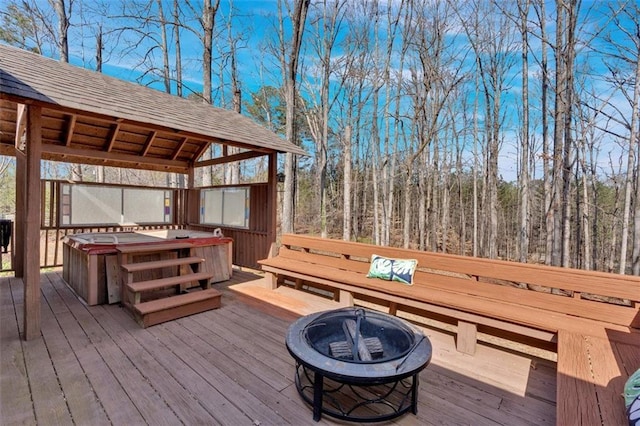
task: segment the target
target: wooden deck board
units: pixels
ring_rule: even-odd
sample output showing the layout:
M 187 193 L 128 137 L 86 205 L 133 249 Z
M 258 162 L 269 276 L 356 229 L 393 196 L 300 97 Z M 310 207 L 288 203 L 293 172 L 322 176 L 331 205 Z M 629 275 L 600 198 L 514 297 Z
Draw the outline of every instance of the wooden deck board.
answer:
M 105 330 L 124 354 L 130 359 L 145 378 L 160 395 L 173 395 L 171 401 L 167 403 L 179 419 L 186 424 L 203 424 L 210 420 L 210 414 L 199 404 L 198 399 L 192 396 L 174 377 L 175 365 L 171 364 L 163 364 L 156 359 L 157 355 L 151 351 L 137 338 L 126 332 L 120 324 L 114 321 L 108 313 L 100 309 L 95 309 L 94 316 L 104 326 Z M 157 374 L 162 371 L 165 374 Z
M 248 421 L 246 415 L 240 410 L 228 403 L 227 397 L 208 381 L 206 375 L 193 366 L 193 356 L 190 352 L 184 356 L 182 348 L 183 344 L 178 342 L 172 333 L 165 328 L 166 324 L 146 329 L 141 329 L 127 317 L 120 315 L 115 307 L 104 307 L 116 322 L 117 322 L 149 351 L 163 367 L 163 369 L 183 386 L 184 391 L 197 398 L 198 402 L 208 411 L 210 417 L 209 422 L 214 422 L 220 424 L 236 424 Z M 176 347 L 171 346 L 172 343 L 179 343 Z
M 22 288 L 22 283 L 16 284 L 15 294 L 11 294 L 14 286 L 10 283 L 15 279 L 5 279 L 0 286 L 0 392 L 2 399 L 0 410 L 1 415 L 0 420 L 12 424 L 35 424 L 36 420 L 30 393 L 22 343 L 19 338 L 18 316 L 22 309 L 20 301 L 22 293 L 18 293 L 17 288 Z
M 625 379 L 619 366 L 618 366 L 610 343 L 606 340 L 593 337 L 589 337 L 588 342 L 594 379 L 597 389 L 598 402 L 600 406 L 600 412 L 603 424 L 623 424 L 627 420 L 624 408 L 624 402 L 620 391 L 624 389 Z
M 254 423 L 263 424 L 280 424 L 284 422 L 283 418 L 273 411 L 269 407 L 237 382 L 246 380 L 242 377 L 248 373 L 245 368 L 234 368 L 227 371 L 219 361 L 229 355 L 225 354 L 227 348 L 223 348 L 219 351 L 212 350 L 212 344 L 217 346 L 220 342 L 213 341 L 210 345 L 199 335 L 173 322 L 167 324 L 167 330 L 172 335 L 169 341 L 178 353 L 179 356 L 191 358 L 191 362 L 197 369 L 202 371 L 208 381 Z M 233 371 L 233 379 L 228 376 L 228 371 Z M 261 377 L 255 376 L 254 380 L 258 381 Z M 258 370 L 259 366 L 253 366 Z M 263 386 L 269 385 L 263 382 Z
M 0 278 L 1 319 L 0 390 L 0 424 L 35 424 L 51 424 L 57 423 L 94 424 L 219 424 L 240 425 L 313 424 L 310 407 L 299 397 L 293 381 L 294 363 L 283 344 L 286 331 L 294 316 L 291 312 L 273 310 L 257 301 L 246 303 L 246 299 L 227 289 L 229 285 L 257 278 L 250 274 L 236 271 L 231 282 L 214 286 L 224 292 L 222 308 L 143 329 L 117 305 L 88 307 L 77 299 L 57 272 L 44 274 L 42 282 L 43 308 L 42 338 L 27 342 L 20 341 L 22 284 L 18 279 Z M 452 336 L 427 329 L 434 348 L 432 364 L 421 373 L 418 416 L 408 415 L 389 423 L 402 425 L 457 424 L 499 425 L 555 423 L 555 363 L 544 362 L 534 369 L 530 358 L 481 345 L 475 357 L 457 354 Z M 319 424 L 339 424 L 324 415 Z M 55 408 L 61 410 L 52 417 L 41 416 Z
M 81 424 L 109 424 L 108 419 L 98 399 L 95 395 L 85 373 L 56 318 L 55 312 L 60 316 L 67 315 L 68 311 L 52 286 L 46 285 L 42 287 L 47 303 L 42 303 L 42 323 L 41 332 L 47 344 L 47 349 L 59 381 L 60 386 L 74 422 Z
M 580 395 L 580 398 L 561 398 L 558 404 L 567 404 L 559 407 L 560 417 L 567 417 L 557 419 L 559 424 L 571 424 L 598 425 L 602 423 L 597 409 L 589 407 L 597 407 L 598 403 L 595 390 L 596 385 L 591 382 L 593 375 L 591 369 L 591 364 L 588 356 L 587 343 L 582 335 L 571 333 L 560 333 L 558 337 L 559 345 L 559 351 L 565 350 L 572 356 L 558 355 L 558 395 Z M 575 413 L 580 413 L 585 417 L 577 419 L 573 417 Z M 570 404 L 575 404 L 585 408 L 575 409 Z M 578 350 L 569 350 L 569 348 L 581 348 Z M 572 371 L 577 371 L 578 376 L 574 375 Z
M 55 281 L 53 284 L 57 287 L 74 317 L 89 339 L 90 344 L 95 348 L 118 384 L 118 386 L 131 401 L 136 409 L 146 422 L 156 424 L 175 424 L 179 421 L 177 417 L 158 393 L 148 382 L 127 356 L 119 348 L 106 332 L 103 326 L 99 323 L 94 315 L 94 311 L 100 310 L 100 307 L 93 308 L 87 307 L 71 294 L 64 291 L 63 282 Z M 116 415 L 112 411 L 109 416 Z M 118 405 L 115 410 L 121 410 Z

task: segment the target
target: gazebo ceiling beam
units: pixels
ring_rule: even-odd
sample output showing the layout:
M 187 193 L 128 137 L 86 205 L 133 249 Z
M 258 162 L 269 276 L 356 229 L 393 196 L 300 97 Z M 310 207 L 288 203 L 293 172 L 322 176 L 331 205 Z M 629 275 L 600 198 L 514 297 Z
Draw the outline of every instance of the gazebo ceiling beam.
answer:
M 148 136 L 145 142 L 143 150 L 140 155 L 144 157 L 145 156 L 146 156 L 150 149 L 157 135 L 157 131 L 151 131 Z
M 70 114 L 69 116 L 68 114 L 68 119 L 66 122 L 65 141 L 64 139 L 65 145 L 67 147 L 71 146 L 71 143 L 75 129 L 76 119 L 77 121 L 77 115 L 75 114 Z
M 107 137 L 107 142 L 105 146 L 105 151 L 107 152 L 111 152 L 112 150 L 118 135 L 118 133 L 120 129 L 120 121 L 122 120 L 117 120 L 117 122 L 111 126 L 108 138 Z
M 195 163 L 195 167 L 202 167 L 215 165 L 244 160 L 263 156 L 268 155 L 268 153 L 253 151 L 248 151 L 240 153 L 229 155 L 201 161 Z
M 194 161 L 192 162 L 196 163 L 198 160 L 204 153 L 212 144 L 211 142 L 207 142 L 202 144 L 194 156 Z
M 182 139 L 175 150 L 171 158 L 171 160 L 176 160 L 182 150 L 186 144 L 189 139 L 188 137 L 183 137 Z
M 188 161 L 172 160 L 157 158 L 142 157 L 137 155 L 124 154 L 113 152 L 108 152 L 96 150 L 77 149 L 56 145 L 47 144 L 42 147 L 43 153 L 48 153 L 55 154 L 61 158 L 73 157 L 83 159 L 90 158 L 104 161 L 107 166 L 109 161 L 113 161 L 121 163 L 126 163 L 134 165 L 139 164 L 145 164 L 149 166 L 158 166 L 157 169 L 161 170 L 164 168 L 175 168 L 187 170 L 188 166 Z
M 26 110 L 26 106 L 23 104 L 18 104 L 17 107 L 16 130 L 15 139 L 15 146 L 17 150 L 23 149 L 24 142 L 26 135 L 27 117 Z

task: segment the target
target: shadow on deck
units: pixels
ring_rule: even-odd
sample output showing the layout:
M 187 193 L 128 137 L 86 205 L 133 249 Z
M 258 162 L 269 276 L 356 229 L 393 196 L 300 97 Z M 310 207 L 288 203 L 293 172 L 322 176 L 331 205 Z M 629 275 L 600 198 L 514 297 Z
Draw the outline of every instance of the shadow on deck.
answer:
M 310 408 L 298 396 L 293 380 L 294 364 L 284 345 L 285 333 L 294 316 L 255 301 L 248 303 L 246 298 L 229 289 L 230 285 L 261 279 L 257 274 L 235 270 L 233 280 L 215 286 L 223 291 L 222 308 L 143 329 L 118 305 L 85 306 L 69 289 L 58 271 L 42 274 L 42 338 L 24 342 L 18 338 L 22 323 L 23 286 L 19 278 L 0 278 L 1 323 L 0 346 L 0 423 L 4 425 L 23 424 L 211 424 L 252 425 L 313 424 Z M 421 374 L 418 415 L 408 414 L 392 423 L 406 425 L 420 424 L 527 425 L 555 424 L 556 363 L 480 344 L 474 357 L 456 352 L 452 336 L 426 328 L 434 349 L 433 361 Z M 320 424 L 336 424 L 331 418 L 323 417 Z

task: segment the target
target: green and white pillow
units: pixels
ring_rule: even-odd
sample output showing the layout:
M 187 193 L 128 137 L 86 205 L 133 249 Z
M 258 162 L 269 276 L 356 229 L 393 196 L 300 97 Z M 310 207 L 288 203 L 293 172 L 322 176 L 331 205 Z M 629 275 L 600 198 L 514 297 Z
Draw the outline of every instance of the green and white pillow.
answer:
M 629 377 L 625 384 L 624 390 L 625 406 L 629 407 L 633 401 L 640 397 L 640 369 L 639 369 Z
M 397 281 L 408 285 L 412 285 L 413 276 L 417 265 L 417 260 L 413 259 L 400 259 L 388 258 L 374 254 L 371 257 L 371 262 L 368 274 L 367 275 L 368 278 L 377 278 L 390 281 Z

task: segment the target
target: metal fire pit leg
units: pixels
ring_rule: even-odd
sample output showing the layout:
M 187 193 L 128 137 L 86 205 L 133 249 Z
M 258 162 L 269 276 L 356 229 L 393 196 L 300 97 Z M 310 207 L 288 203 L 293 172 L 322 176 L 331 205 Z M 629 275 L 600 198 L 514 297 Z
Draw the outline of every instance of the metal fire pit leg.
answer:
M 419 379 L 419 375 L 418 373 L 413 376 L 412 390 L 411 405 L 411 410 L 414 415 L 417 415 L 418 409 L 418 395 Z
M 323 382 L 324 376 L 320 373 L 316 371 L 314 374 L 314 385 L 313 408 L 313 420 L 317 422 L 321 418 L 323 398 Z

